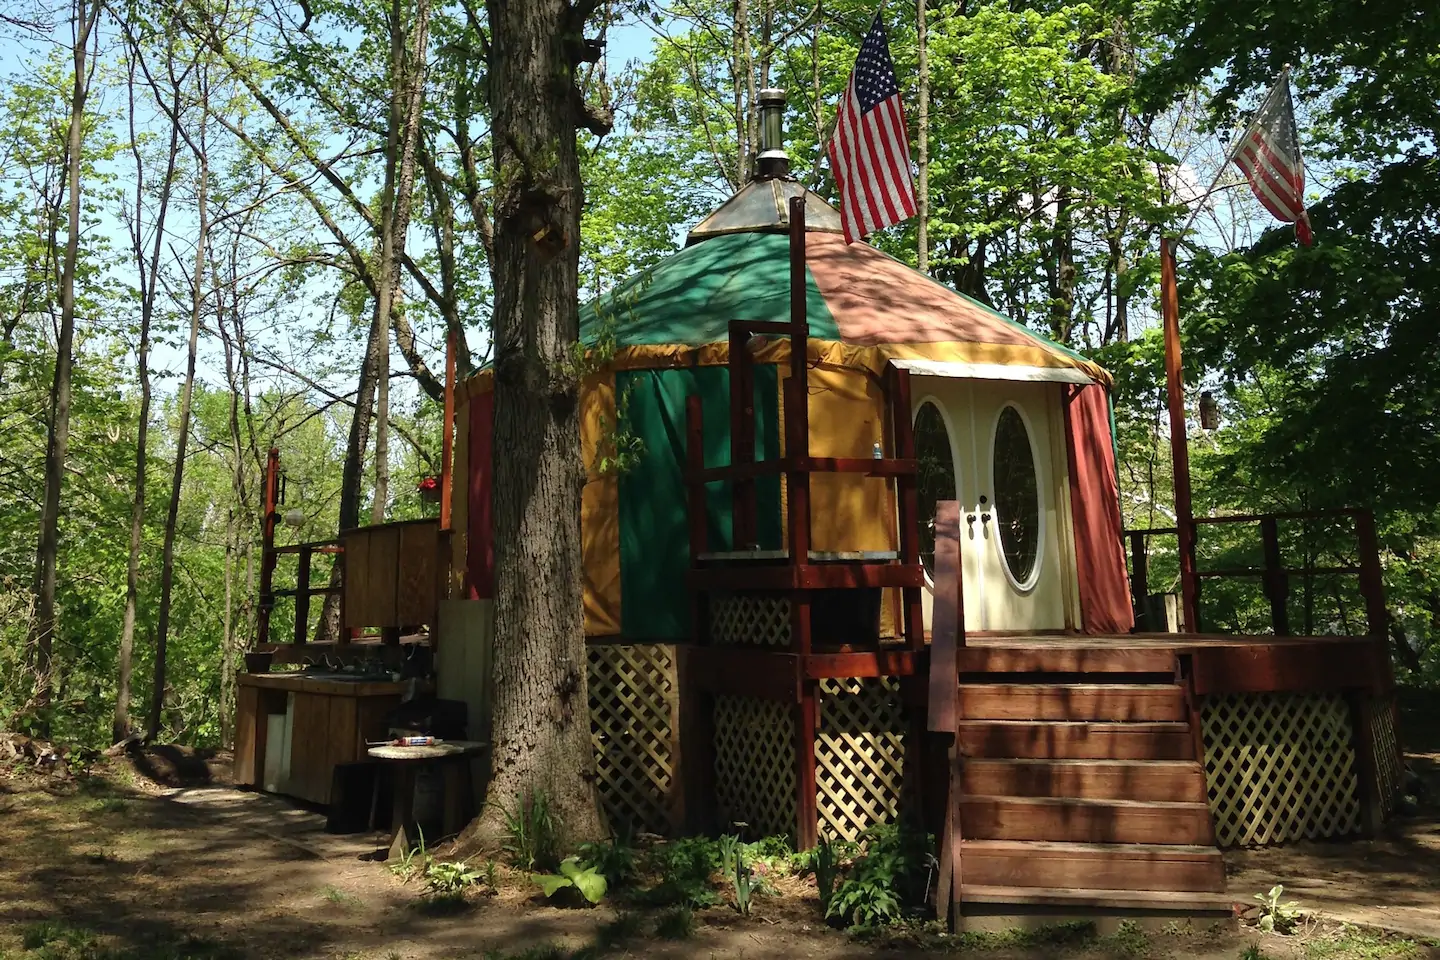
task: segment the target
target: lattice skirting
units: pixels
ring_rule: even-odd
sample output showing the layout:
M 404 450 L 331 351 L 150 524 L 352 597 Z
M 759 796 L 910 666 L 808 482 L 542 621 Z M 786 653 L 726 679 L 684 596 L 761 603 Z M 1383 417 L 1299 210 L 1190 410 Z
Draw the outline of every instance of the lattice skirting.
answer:
M 819 723 L 815 748 L 817 799 L 820 832 L 834 839 L 855 840 L 870 827 L 895 820 L 899 812 L 904 771 L 905 721 L 898 684 L 894 678 L 822 679 L 819 690 Z
M 1203 699 L 1202 709 L 1206 772 L 1210 807 L 1220 847 L 1275 844 L 1298 840 L 1336 837 L 1358 833 L 1362 829 L 1352 713 L 1345 697 L 1339 694 L 1224 694 Z
M 790 602 L 788 596 L 763 594 L 745 595 L 716 594 L 709 601 L 711 640 L 716 646 L 758 646 L 788 647 L 791 639 L 791 615 Z
M 790 704 L 745 697 L 720 695 L 714 698 L 714 746 L 716 798 L 721 828 L 728 831 L 735 823 L 744 823 L 746 837 L 793 835 L 796 822 L 796 767 L 794 715 Z
M 1371 702 L 1371 730 L 1377 782 L 1382 814 L 1387 819 L 1393 811 L 1401 785 L 1403 770 L 1396 722 L 1395 703 L 1392 697 L 1380 697 Z
M 675 646 L 654 644 L 629 645 L 594 644 L 588 647 L 589 704 L 600 801 L 614 829 L 625 827 L 665 835 L 671 831 L 670 798 L 675 782 L 676 729 L 678 712 L 678 689 Z

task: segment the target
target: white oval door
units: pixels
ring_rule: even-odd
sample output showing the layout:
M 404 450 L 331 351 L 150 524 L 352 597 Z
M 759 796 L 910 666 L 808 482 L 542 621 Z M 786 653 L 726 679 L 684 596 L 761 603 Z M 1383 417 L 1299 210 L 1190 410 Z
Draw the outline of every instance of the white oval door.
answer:
M 1066 461 L 1059 384 L 918 377 L 914 377 L 914 422 L 919 474 L 922 562 L 926 564 L 925 621 L 928 630 L 933 606 L 934 503 L 952 497 L 959 500 L 966 631 L 1042 631 L 1063 629 L 1077 621 L 1067 613 L 1073 591 L 1073 547 L 1070 540 Z

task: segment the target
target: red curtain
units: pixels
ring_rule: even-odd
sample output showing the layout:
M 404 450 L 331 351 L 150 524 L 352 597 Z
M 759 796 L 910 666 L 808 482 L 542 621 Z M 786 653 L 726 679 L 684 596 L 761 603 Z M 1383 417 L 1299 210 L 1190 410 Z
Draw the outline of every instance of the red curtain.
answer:
M 470 599 L 490 599 L 493 595 L 494 553 L 492 535 L 491 468 L 492 463 L 493 391 L 473 394 L 469 402 L 468 492 L 467 575 L 464 583 L 465 595 Z
M 1083 632 L 1093 635 L 1129 633 L 1135 625 L 1122 540 L 1122 524 L 1107 394 L 1103 386 L 1096 384 L 1068 390 L 1065 415 L 1073 519 Z

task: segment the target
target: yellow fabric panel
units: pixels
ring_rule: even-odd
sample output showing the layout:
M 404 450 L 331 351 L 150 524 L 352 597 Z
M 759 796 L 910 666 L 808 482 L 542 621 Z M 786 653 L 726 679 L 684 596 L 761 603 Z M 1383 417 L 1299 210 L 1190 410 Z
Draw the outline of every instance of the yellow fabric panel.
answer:
M 583 597 L 585 632 L 587 636 L 619 635 L 621 619 L 619 501 L 618 477 L 614 475 L 600 476 L 596 470 L 597 454 L 616 424 L 616 402 L 613 372 L 607 370 L 587 377 L 582 384 L 580 395 L 580 429 L 583 462 L 586 470 L 586 482 L 582 492 L 581 516 L 584 581 Z
M 819 367 L 809 371 L 810 455 L 818 457 L 871 458 L 875 442 L 884 443 L 884 399 L 878 384 L 865 370 Z M 857 474 L 818 473 L 810 475 L 813 549 L 825 551 L 894 550 L 897 543 L 888 481 Z
M 879 376 L 891 359 L 901 359 L 1028 366 L 1046 368 L 1076 369 L 1108 387 L 1114 383 L 1111 375 L 1098 365 L 1044 347 L 954 341 L 860 346 L 836 341 L 811 339 L 807 352 L 812 362 L 866 369 Z M 609 365 L 611 370 L 723 365 L 728 362 L 728 342 L 721 342 L 695 347 L 680 345 L 651 345 L 624 347 L 617 350 Z M 757 362 L 785 364 L 789 357 L 789 340 L 771 340 L 755 351 Z M 488 368 L 474 374 L 460 385 L 460 394 L 465 396 L 492 389 L 493 372 Z

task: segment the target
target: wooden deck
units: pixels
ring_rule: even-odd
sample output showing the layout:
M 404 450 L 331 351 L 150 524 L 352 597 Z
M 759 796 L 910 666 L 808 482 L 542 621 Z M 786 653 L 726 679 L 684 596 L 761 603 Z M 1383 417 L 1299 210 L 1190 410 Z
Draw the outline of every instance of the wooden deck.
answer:
M 969 634 L 955 654 L 960 678 L 957 733 L 960 906 L 987 910 L 997 904 L 1211 913 L 1224 908 L 1224 871 L 1208 796 L 1200 708 L 1204 696 L 1229 694 L 1342 692 L 1363 696 L 1387 693 L 1391 681 L 1384 644 L 1367 638 L 1233 637 L 1167 634 L 1113 636 Z

